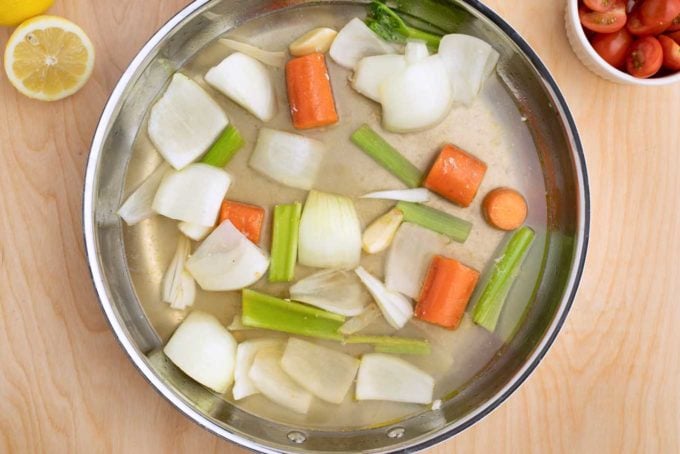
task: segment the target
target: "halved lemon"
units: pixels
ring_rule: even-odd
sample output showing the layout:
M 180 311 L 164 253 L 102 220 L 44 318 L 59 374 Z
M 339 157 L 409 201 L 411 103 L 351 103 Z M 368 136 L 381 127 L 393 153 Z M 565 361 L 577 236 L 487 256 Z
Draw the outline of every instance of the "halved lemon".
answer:
M 94 47 L 84 31 L 74 23 L 60 17 L 43 15 L 30 19 L 19 26 L 10 37 L 5 51 L 4 66 L 10 82 L 22 93 L 29 97 L 40 100 L 51 101 L 62 99 L 75 93 L 86 83 L 92 73 L 95 57 Z

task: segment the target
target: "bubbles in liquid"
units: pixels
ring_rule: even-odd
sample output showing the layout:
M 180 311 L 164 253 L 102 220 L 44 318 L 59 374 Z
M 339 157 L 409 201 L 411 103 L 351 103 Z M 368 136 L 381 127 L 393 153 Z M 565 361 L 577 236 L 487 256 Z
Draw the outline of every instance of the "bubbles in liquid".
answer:
M 387 433 L 387 437 L 390 438 L 395 439 L 399 439 L 403 437 L 405 433 L 405 429 L 401 427 L 397 427 L 390 429 Z
M 292 442 L 296 444 L 301 444 L 305 442 L 306 440 L 306 436 L 302 433 L 297 431 L 293 431 L 288 433 L 287 438 Z

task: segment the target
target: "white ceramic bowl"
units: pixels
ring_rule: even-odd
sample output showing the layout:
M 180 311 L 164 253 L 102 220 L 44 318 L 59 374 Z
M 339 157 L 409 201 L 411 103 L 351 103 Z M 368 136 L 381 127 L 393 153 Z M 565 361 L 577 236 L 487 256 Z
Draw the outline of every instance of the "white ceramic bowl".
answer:
M 578 8 L 578 0 L 566 0 L 565 19 L 566 30 L 568 39 L 576 55 L 587 68 L 597 75 L 605 79 L 616 83 L 643 86 L 662 86 L 680 82 L 680 72 L 664 77 L 644 79 L 634 77 L 613 67 L 602 58 L 594 49 L 588 40 L 579 19 Z

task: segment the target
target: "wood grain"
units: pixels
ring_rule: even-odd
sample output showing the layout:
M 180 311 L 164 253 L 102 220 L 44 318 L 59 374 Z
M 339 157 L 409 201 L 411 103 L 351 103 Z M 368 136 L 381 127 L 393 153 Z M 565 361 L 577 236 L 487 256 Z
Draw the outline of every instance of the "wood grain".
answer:
M 593 209 L 591 247 L 581 291 L 563 332 L 535 374 L 503 406 L 474 427 L 431 452 L 562 453 L 680 452 L 680 266 L 680 86 L 648 89 L 612 85 L 591 74 L 578 62 L 567 44 L 562 23 L 562 0 L 488 0 L 534 47 L 558 80 L 577 120 L 586 149 L 591 181 Z M 81 193 L 88 145 L 107 96 L 128 62 L 154 30 L 189 1 L 185 0 L 59 0 L 51 12 L 75 20 L 91 35 L 99 55 L 92 80 L 80 93 L 62 102 L 47 104 L 28 100 L 11 89 L 3 70 L 0 76 L 0 384 L 0 452 L 244 452 L 190 423 L 152 390 L 124 356 L 103 318 L 90 283 L 81 236 Z M 0 43 L 3 48 L 10 32 L 1 30 Z

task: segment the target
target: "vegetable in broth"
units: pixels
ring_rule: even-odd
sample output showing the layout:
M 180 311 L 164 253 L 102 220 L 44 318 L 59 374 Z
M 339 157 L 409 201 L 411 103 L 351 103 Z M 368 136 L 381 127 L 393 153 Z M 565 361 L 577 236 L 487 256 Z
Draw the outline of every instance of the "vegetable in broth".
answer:
M 395 10 L 378 1 L 368 6 L 366 22 L 355 16 L 346 23 L 320 23 L 295 33 L 297 41 L 280 43 L 222 38 L 213 48 L 214 56 L 175 75 L 169 88 L 151 110 L 147 137 L 167 162 L 152 174 L 118 211 L 131 230 L 161 222 L 173 223 L 176 240 L 163 247 L 175 256 L 166 262 L 161 298 L 186 316 L 165 347 L 166 356 L 191 378 L 247 410 L 287 422 L 312 426 L 334 413 L 349 426 L 380 423 L 430 409 L 426 406 L 462 385 L 485 365 L 502 343 L 492 338 L 505 302 L 532 241 L 534 231 L 521 224 L 469 315 L 468 305 L 482 265 L 493 260 L 484 240 L 501 238 L 478 212 L 488 180 L 497 181 L 500 167 L 473 140 L 462 140 L 474 162 L 454 168 L 442 166 L 450 147 L 438 154 L 436 148 L 458 138 L 436 139 L 448 117 L 479 111 L 478 98 L 498 59 L 492 47 L 477 38 L 451 34 L 453 25 L 438 19 L 436 0 L 396 2 Z M 489 354 L 475 364 L 472 345 Z M 205 111 L 187 104 L 194 94 Z M 215 91 L 198 85 L 202 77 Z M 492 226 L 498 226 L 497 217 L 486 216 Z M 291 132 L 297 129 L 311 129 L 302 135 Z M 536 202 L 525 198 L 529 210 Z

